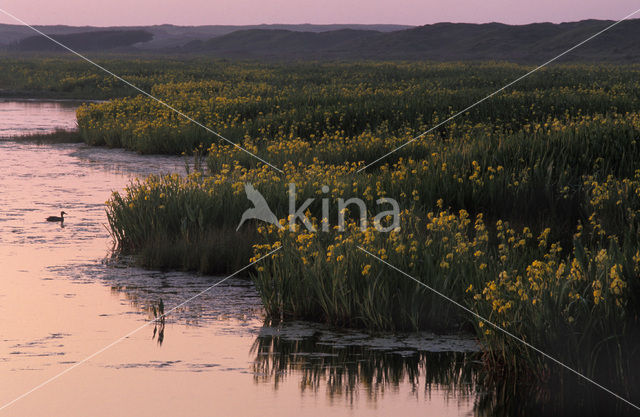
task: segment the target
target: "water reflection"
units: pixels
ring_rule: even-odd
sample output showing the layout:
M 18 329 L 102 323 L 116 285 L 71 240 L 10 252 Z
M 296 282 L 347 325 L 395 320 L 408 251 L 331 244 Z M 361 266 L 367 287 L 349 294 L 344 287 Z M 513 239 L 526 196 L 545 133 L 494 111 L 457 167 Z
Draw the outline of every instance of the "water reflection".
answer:
M 426 332 L 401 334 L 375 334 L 354 330 L 338 329 L 315 323 L 303 322 L 274 323 L 264 320 L 255 289 L 250 282 L 239 279 L 216 287 L 214 292 L 196 300 L 196 308 L 178 311 L 167 318 L 168 322 L 200 327 L 229 335 L 252 335 L 252 344 L 246 348 L 252 360 L 248 367 L 256 386 L 270 386 L 276 392 L 296 384 L 299 395 L 313 397 L 332 404 L 341 403 L 356 407 L 363 402 L 371 404 L 393 402 L 410 398 L 428 409 L 436 396 L 444 403 L 449 411 L 464 410 L 478 416 L 542 416 L 565 415 L 595 416 L 604 414 L 633 415 L 632 411 L 609 394 L 568 373 L 562 385 L 532 383 L 520 375 L 508 380 L 489 379 L 482 366 L 482 355 L 475 339 L 465 335 L 437 335 Z M 118 276 L 119 285 L 110 284 L 114 293 L 125 294 L 131 304 L 149 313 L 152 320 L 159 310 L 157 297 L 166 297 L 175 303 L 207 287 L 218 278 L 208 277 L 191 278 L 190 285 L 179 279 L 189 274 L 140 271 L 136 278 L 124 283 L 122 276 Z M 177 335 L 161 321 L 148 338 L 159 344 Z M 191 369 L 200 369 L 191 364 Z
M 157 304 L 152 305 L 153 321 L 154 326 L 153 331 L 152 339 L 157 341 L 158 345 L 161 346 L 164 340 L 164 334 L 166 319 L 164 308 L 164 304 L 161 298 Z
M 301 392 L 310 391 L 317 393 L 323 385 L 329 397 L 345 396 L 351 404 L 358 393 L 364 393 L 369 401 L 377 401 L 387 392 L 396 391 L 401 384 L 408 384 L 412 396 L 417 399 L 431 395 L 434 390 L 452 400 L 468 404 L 473 401 L 479 365 L 477 352 L 436 352 L 388 349 L 367 345 L 365 339 L 359 344 L 344 345 L 324 342 L 319 331 L 310 337 L 299 338 L 289 335 L 271 334 L 272 328 L 266 326 L 262 334 L 256 338 L 251 350 L 255 357 L 253 366 L 254 380 L 258 383 L 271 383 L 276 390 L 286 377 L 298 379 Z
M 81 102 L 64 100 L 6 100 L 0 99 L 0 138 L 9 138 L 26 134 L 39 133 L 49 133 L 57 129 L 71 130 L 77 128 L 75 110 Z
M 372 395 L 386 386 L 396 386 L 404 381 L 414 388 L 418 388 L 420 374 L 425 376 L 424 388 L 444 388 L 452 394 L 468 396 L 475 381 L 480 347 L 471 335 L 438 335 L 426 332 L 395 334 L 372 334 L 357 330 L 341 329 L 310 322 L 273 323 L 265 320 L 259 297 L 252 283 L 245 279 L 234 278 L 204 294 L 166 317 L 166 322 L 194 326 L 208 327 L 214 322 L 217 326 L 225 322 L 244 322 L 248 325 L 234 330 L 239 334 L 251 333 L 256 337 L 249 351 L 256 358 L 251 367 L 257 381 L 272 382 L 277 386 L 281 378 L 299 371 L 304 371 L 302 388 L 317 387 L 323 378 L 330 383 L 330 392 L 352 391 L 358 386 L 370 386 Z M 79 277 L 90 276 L 104 280 L 114 295 L 126 297 L 131 306 L 147 313 L 149 320 L 156 320 L 151 339 L 161 342 L 172 336 L 171 331 L 165 333 L 165 318 L 157 319 L 164 311 L 201 292 L 222 278 L 192 275 L 187 273 L 150 271 L 124 265 L 121 260 L 117 262 L 107 262 L 108 268 L 77 271 Z
M 373 334 L 356 330 L 338 329 L 316 323 L 302 322 L 273 323 L 265 320 L 259 298 L 251 282 L 243 279 L 230 279 L 182 308 L 175 311 L 164 320 L 154 322 L 147 339 L 161 346 L 181 336 L 178 326 L 200 327 L 207 332 L 229 336 L 252 336 L 246 350 L 251 359 L 246 368 L 258 386 L 271 386 L 275 391 L 288 390 L 293 382 L 300 395 L 308 394 L 316 398 L 322 398 L 330 404 L 343 403 L 359 408 L 362 403 L 375 404 L 397 401 L 408 396 L 424 406 L 433 402 L 446 404 L 454 415 L 459 410 L 472 410 L 477 392 L 477 380 L 480 367 L 478 345 L 475 339 L 467 335 L 437 335 L 429 332 L 398 334 Z M 101 271 L 78 271 L 79 276 L 91 275 L 105 281 L 115 296 L 124 296 L 131 306 L 147 314 L 147 320 L 156 320 L 164 309 L 169 309 L 221 279 L 217 277 L 196 276 L 179 272 L 149 271 L 133 267 L 125 267 L 119 260 Z M 163 368 L 179 369 L 182 364 L 173 362 L 169 365 L 163 362 Z M 188 369 L 201 371 L 215 369 L 198 367 L 191 363 Z M 123 363 L 118 367 L 143 366 L 139 363 L 128 365 Z M 144 366 L 155 367 L 155 362 Z M 235 352 L 241 357 L 244 352 Z

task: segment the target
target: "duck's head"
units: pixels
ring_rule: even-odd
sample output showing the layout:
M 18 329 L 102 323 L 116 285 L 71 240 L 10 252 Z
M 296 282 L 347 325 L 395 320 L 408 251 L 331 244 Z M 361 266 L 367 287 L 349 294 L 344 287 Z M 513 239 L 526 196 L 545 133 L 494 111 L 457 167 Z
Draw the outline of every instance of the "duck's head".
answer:
M 61 217 L 65 215 L 66 214 L 68 214 L 66 212 L 62 211 L 61 212 Z

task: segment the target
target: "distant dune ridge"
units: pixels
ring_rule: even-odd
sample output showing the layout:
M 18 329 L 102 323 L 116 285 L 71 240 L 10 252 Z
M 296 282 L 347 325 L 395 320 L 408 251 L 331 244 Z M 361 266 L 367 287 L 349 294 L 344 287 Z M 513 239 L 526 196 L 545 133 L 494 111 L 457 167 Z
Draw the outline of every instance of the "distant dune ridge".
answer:
M 587 20 L 560 24 L 538 23 L 526 25 L 443 23 L 414 27 L 394 25 L 292 25 L 218 26 L 183 27 L 170 25 L 139 27 L 105 28 L 54 26 L 40 26 L 39 29 L 72 48 L 82 50 L 204 55 L 221 58 L 286 60 L 293 59 L 383 59 L 452 61 L 461 60 L 501 60 L 519 62 L 539 62 L 551 58 L 608 26 L 612 21 Z M 623 22 L 564 57 L 565 61 L 597 61 L 640 62 L 640 19 Z M 27 28 L 14 25 L 0 25 L 0 47 L 14 52 L 29 51 L 54 51 L 60 48 Z
M 57 34 L 49 35 L 54 39 L 73 50 L 80 51 L 105 51 L 130 47 L 138 43 L 142 43 L 147 42 L 153 39 L 153 34 L 143 30 L 105 30 L 101 31 L 84 32 L 73 34 L 65 34 L 61 35 Z M 41 35 L 37 34 L 20 40 L 13 44 L 9 45 L 9 50 L 14 51 L 66 51 L 63 47 L 55 43 Z

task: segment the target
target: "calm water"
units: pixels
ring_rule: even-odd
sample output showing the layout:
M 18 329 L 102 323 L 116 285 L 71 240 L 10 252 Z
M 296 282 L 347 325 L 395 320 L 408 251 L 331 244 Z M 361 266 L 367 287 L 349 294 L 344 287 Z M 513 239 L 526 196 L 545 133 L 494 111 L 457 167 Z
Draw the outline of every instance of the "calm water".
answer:
M 35 100 L 7 101 L 0 98 L 0 138 L 8 138 L 23 135 L 26 133 L 47 133 L 57 129 L 63 129 L 68 130 L 77 128 L 75 111 L 79 103 L 74 101 L 47 101 Z
M 372 413 L 383 415 L 471 415 L 476 413 L 477 344 L 470 338 L 421 334 L 393 336 L 341 331 L 307 323 L 291 323 L 281 326 L 267 326 L 258 296 L 250 283 L 238 279 L 227 281 L 170 316 L 164 326 L 149 326 L 1 411 L 0 416 L 227 415 L 356 415 Z M 184 161 L 178 158 L 144 157 L 122 151 L 88 148 L 83 145 L 41 146 L 0 141 L 0 384 L 0 402 L 2 406 L 145 323 L 152 317 L 150 310 L 162 300 L 167 309 L 218 281 L 220 277 L 147 271 L 108 261 L 111 247 L 103 204 L 113 190 L 122 190 L 132 178 L 152 173 L 183 171 Z M 74 126 L 73 109 L 68 103 L 0 102 L 0 136 Z M 63 209 L 69 214 L 64 226 L 43 221 L 46 216 L 56 215 Z

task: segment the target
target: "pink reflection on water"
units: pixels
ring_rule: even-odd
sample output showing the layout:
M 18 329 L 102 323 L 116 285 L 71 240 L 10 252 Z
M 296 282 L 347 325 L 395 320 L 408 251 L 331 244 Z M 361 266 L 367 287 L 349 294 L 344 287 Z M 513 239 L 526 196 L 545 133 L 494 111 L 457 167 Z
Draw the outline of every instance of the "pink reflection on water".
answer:
M 75 110 L 78 106 L 78 102 L 58 101 L 35 101 L 31 100 L 11 101 L 6 101 L 0 100 L 0 138 L 7 138 L 24 135 L 30 133 L 46 133 L 51 132 L 57 129 L 72 130 L 77 128 Z
M 40 146 L 0 141 L 0 348 L 0 407 L 18 396 L 136 328 L 150 318 L 145 306 L 161 297 L 168 307 L 210 285 L 216 278 L 177 273 L 162 273 L 131 268 L 114 268 L 102 262 L 112 245 L 105 226 L 104 202 L 113 190 L 122 190 L 135 175 L 179 170 L 184 164 L 180 158 L 144 157 L 121 151 L 88 148 L 83 145 Z M 469 413 L 473 406 L 473 396 L 455 394 L 435 386 L 427 392 L 423 385 L 418 393 L 407 380 L 391 388 L 379 387 L 380 393 L 373 398 L 364 386 L 355 385 L 353 396 L 340 395 L 321 385 L 317 390 L 301 390 L 301 371 L 292 370 L 277 383 L 257 383 L 252 367 L 256 358 L 251 349 L 264 323 L 259 299 L 252 286 L 237 282 L 218 287 L 180 312 L 177 317 L 167 322 L 163 346 L 152 340 L 152 326 L 145 329 L 3 411 L 0 416 L 40 416 L 187 415 L 191 416 L 234 415 L 252 416 L 349 415 L 372 411 L 384 415 L 456 415 Z M 28 106 L 22 124 L 27 131 L 34 112 L 46 108 L 59 113 L 51 118 L 63 123 L 72 112 L 68 108 Z M 46 216 L 58 214 L 61 209 L 68 213 L 64 228 L 44 221 Z M 10 123 L 2 119 L 7 130 Z

